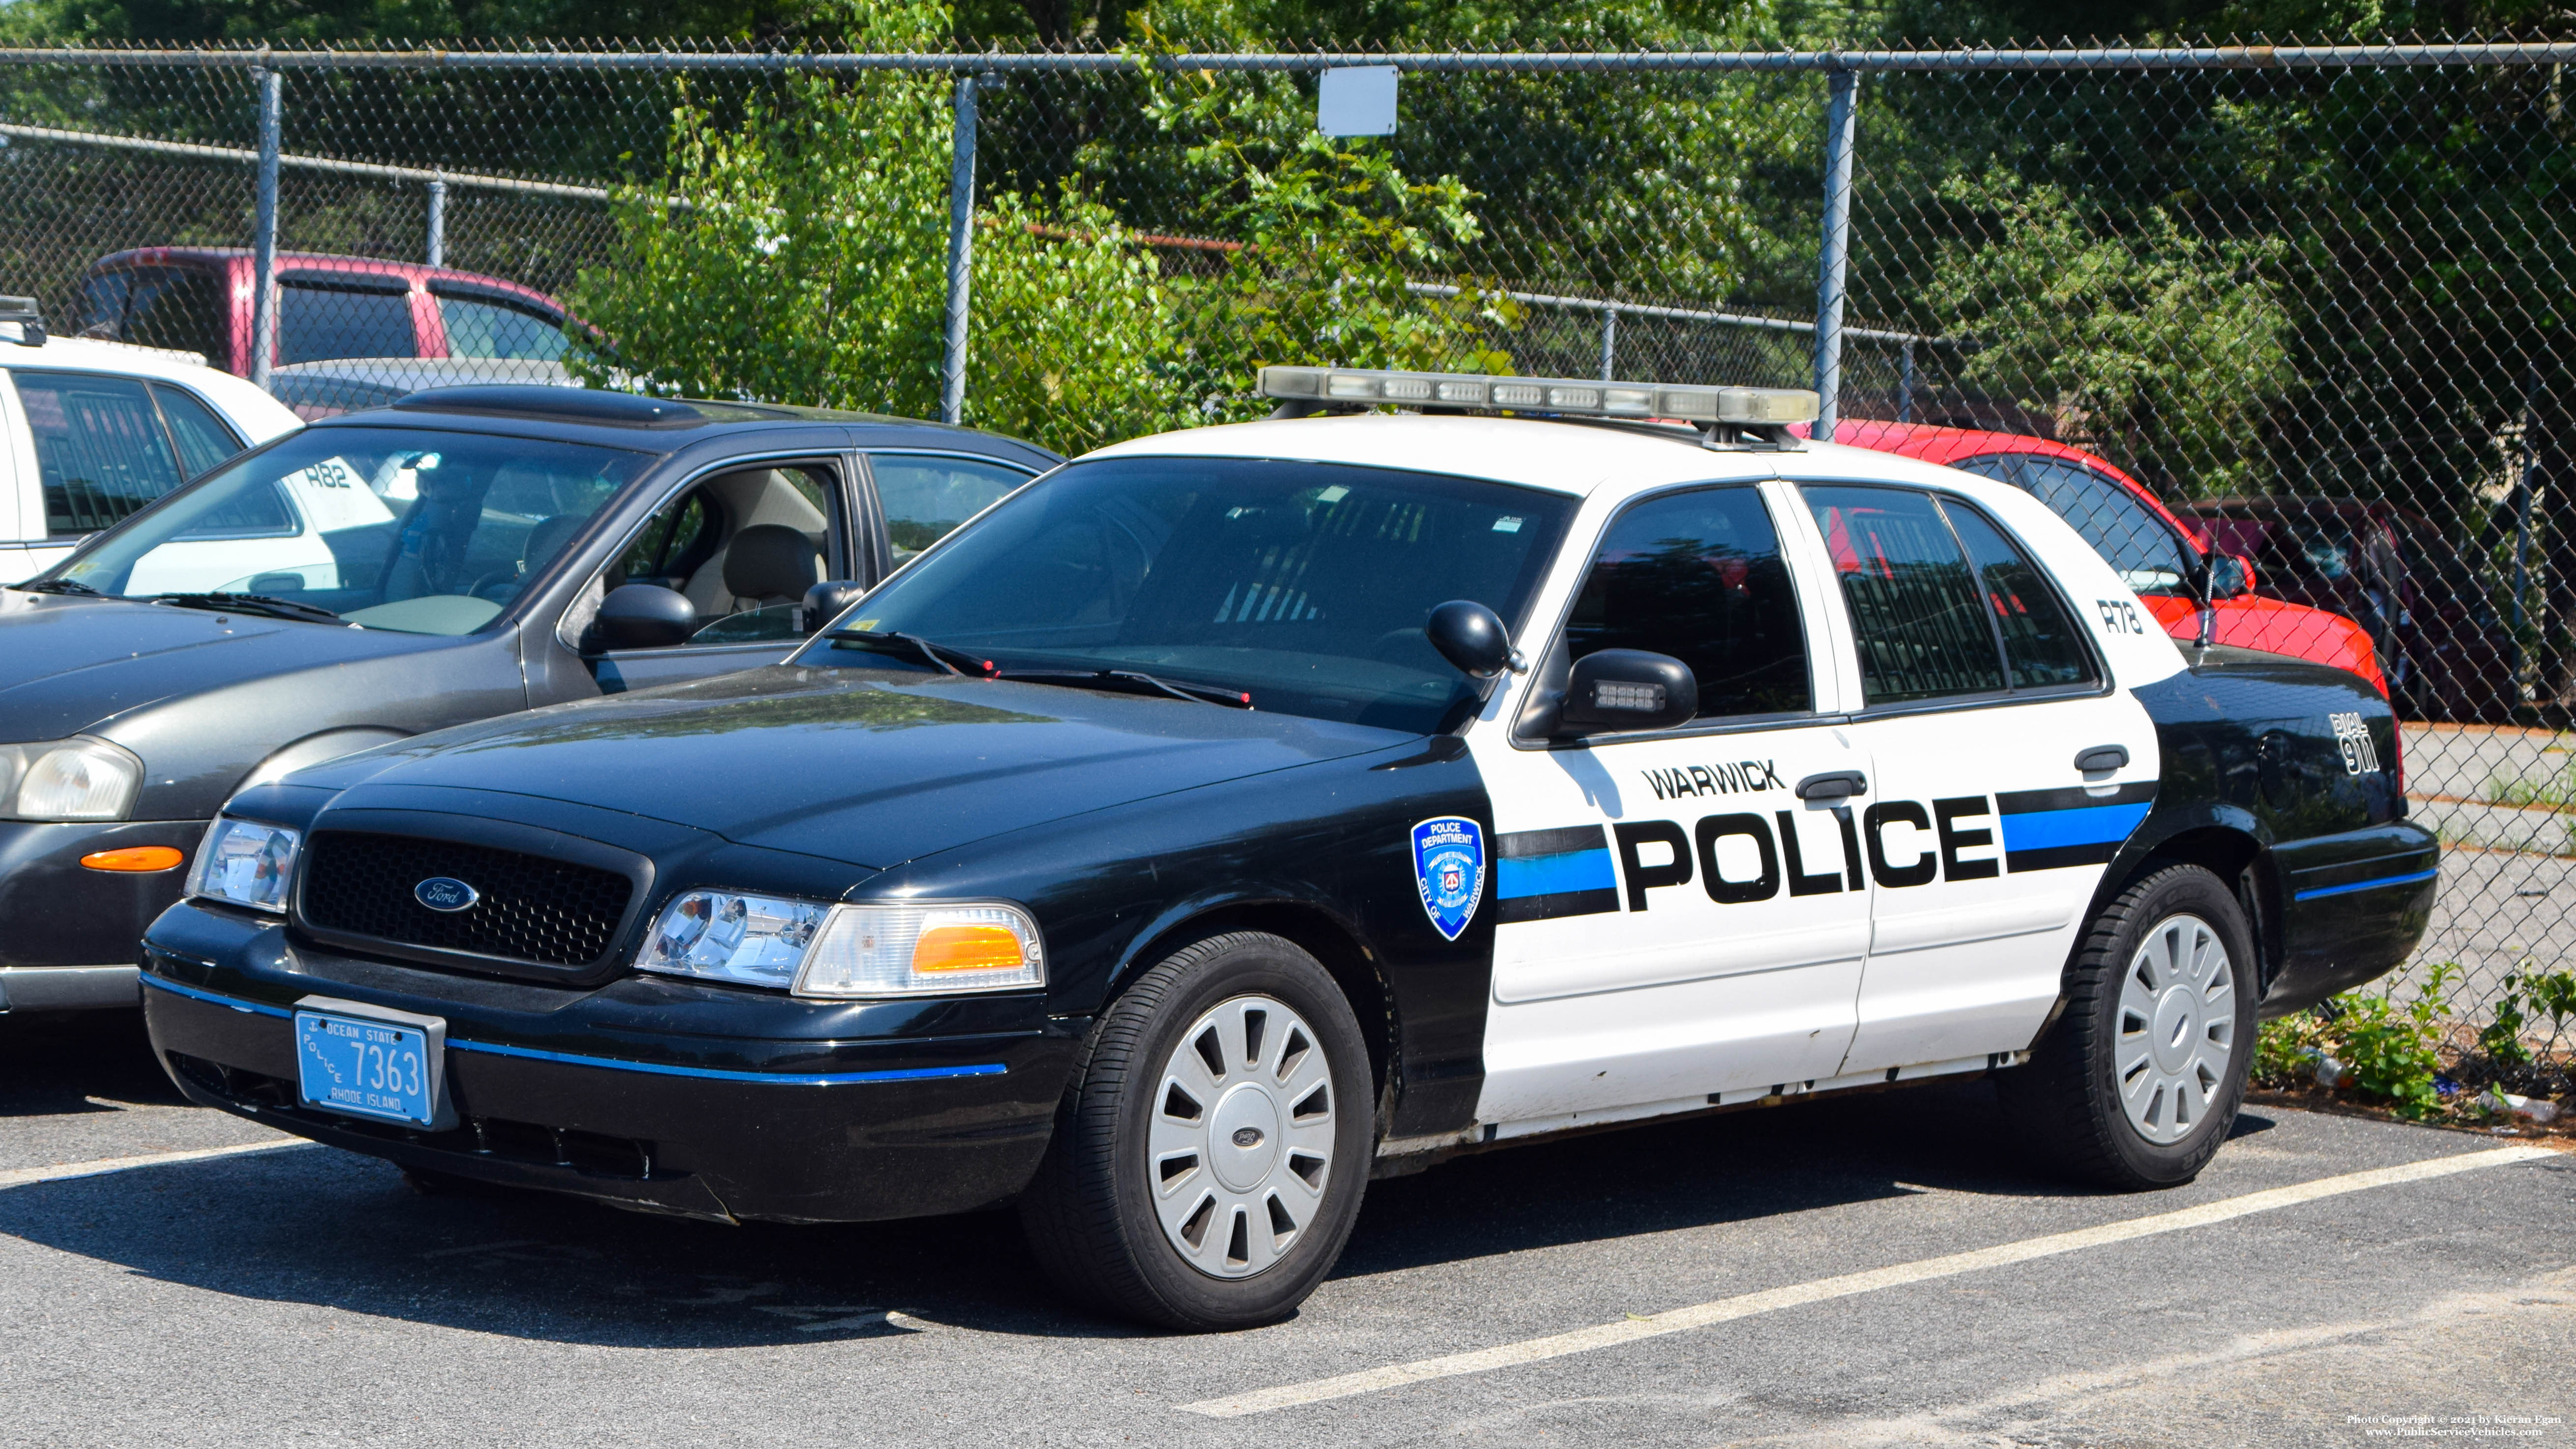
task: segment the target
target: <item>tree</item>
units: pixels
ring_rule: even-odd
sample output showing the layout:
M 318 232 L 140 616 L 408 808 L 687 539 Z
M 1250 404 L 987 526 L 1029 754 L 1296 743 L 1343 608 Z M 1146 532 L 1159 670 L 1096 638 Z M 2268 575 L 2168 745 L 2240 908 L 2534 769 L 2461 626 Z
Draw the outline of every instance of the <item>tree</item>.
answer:
M 1945 243 L 1925 288 L 1924 305 L 1968 339 L 1958 378 L 2066 420 L 2072 431 L 2139 473 L 2205 496 L 2243 490 L 2255 483 L 2268 410 L 2293 384 L 2287 346 L 2292 323 L 2272 274 L 2288 250 L 2277 239 L 2218 240 L 2186 231 L 2163 206 L 2139 206 L 2116 218 L 2085 210 L 2056 185 L 2026 182 L 2006 171 L 1951 178 L 1941 189 L 1945 200 L 1992 220 L 1984 236 Z

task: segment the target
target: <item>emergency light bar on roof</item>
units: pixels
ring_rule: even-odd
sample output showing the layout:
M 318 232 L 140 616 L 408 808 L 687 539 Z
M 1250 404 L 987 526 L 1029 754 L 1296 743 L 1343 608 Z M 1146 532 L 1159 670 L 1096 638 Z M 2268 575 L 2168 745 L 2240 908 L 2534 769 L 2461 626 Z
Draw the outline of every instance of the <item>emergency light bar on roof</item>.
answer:
M 1393 405 L 1423 408 L 1521 412 L 1586 417 L 1677 420 L 1707 425 L 1771 430 L 1816 419 L 1820 407 L 1817 393 L 1805 390 L 1645 383 L 1307 366 L 1268 366 L 1259 371 L 1258 394 L 1309 409 Z

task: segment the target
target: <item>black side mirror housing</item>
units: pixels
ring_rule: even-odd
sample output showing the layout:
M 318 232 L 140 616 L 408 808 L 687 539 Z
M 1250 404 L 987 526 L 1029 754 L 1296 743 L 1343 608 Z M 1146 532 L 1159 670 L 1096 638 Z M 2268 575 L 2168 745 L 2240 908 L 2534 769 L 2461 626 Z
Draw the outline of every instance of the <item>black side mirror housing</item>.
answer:
M 1441 656 L 1464 673 L 1476 679 L 1491 679 L 1518 663 L 1505 625 L 1490 608 L 1472 600 L 1451 600 L 1432 609 L 1425 631 L 1430 643 Z
M 699 627 L 695 608 L 683 594 L 659 585 L 630 582 L 609 592 L 602 601 L 594 625 L 594 634 L 601 648 L 610 650 L 672 647 L 686 642 Z
M 1563 735 L 1656 730 L 1676 727 L 1695 719 L 1698 709 L 1696 676 L 1688 666 L 1669 656 L 1640 650 L 1608 649 L 1585 655 L 1573 663 L 1554 732 Z
M 866 592 L 867 586 L 856 581 L 836 580 L 815 584 L 804 594 L 797 628 L 801 634 L 811 634 L 839 615 Z

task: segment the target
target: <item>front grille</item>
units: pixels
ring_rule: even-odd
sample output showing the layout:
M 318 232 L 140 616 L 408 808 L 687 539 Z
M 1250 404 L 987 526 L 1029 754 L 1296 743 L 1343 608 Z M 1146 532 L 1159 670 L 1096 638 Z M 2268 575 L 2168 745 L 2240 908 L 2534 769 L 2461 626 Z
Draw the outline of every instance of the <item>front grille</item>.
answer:
M 322 831 L 307 842 L 301 905 L 304 921 L 316 928 L 417 946 L 561 966 L 587 965 L 607 951 L 632 895 L 633 881 L 619 873 L 523 853 L 461 843 L 348 831 Z M 443 876 L 466 882 L 481 894 L 476 904 L 460 912 L 436 912 L 420 904 L 413 892 L 420 881 Z

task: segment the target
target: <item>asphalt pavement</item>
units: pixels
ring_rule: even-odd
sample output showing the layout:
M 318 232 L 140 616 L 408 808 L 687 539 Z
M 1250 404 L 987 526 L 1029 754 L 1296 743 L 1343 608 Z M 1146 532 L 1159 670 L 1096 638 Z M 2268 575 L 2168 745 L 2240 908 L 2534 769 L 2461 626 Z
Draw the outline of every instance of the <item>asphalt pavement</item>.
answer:
M 2475 1135 L 2266 1108 L 2251 1112 L 2200 1182 L 2164 1193 L 2113 1196 L 2059 1186 L 2017 1156 L 1982 1083 L 1952 1084 L 1647 1127 L 1491 1153 L 1375 1185 L 1339 1272 L 1290 1322 L 1238 1335 L 1174 1337 L 1093 1318 L 1050 1295 L 1005 1214 L 839 1228 L 704 1225 L 513 1193 L 419 1197 L 389 1165 L 315 1146 L 169 1158 L 282 1141 L 255 1124 L 184 1106 L 153 1066 L 130 1016 L 0 1021 L 0 1445 L 868 1445 L 2357 1445 L 2417 1438 L 2576 1446 L 2576 1156 L 2516 1154 Z M 65 1178 L 63 1167 L 141 1158 L 145 1164 Z

